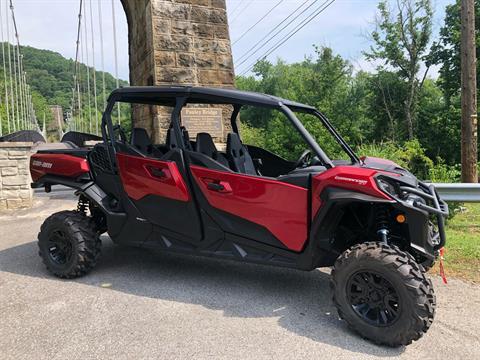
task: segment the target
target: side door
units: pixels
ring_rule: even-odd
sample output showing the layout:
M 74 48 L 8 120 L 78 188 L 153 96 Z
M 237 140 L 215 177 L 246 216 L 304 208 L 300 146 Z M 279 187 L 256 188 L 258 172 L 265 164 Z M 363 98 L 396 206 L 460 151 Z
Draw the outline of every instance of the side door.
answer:
M 308 205 L 308 189 L 261 176 L 254 176 L 219 170 L 215 170 L 196 165 L 189 166 L 200 207 L 226 232 L 226 236 L 232 234 L 248 240 L 298 252 L 302 250 L 308 237 Z
M 170 246 L 173 240 L 196 244 L 202 239 L 202 228 L 198 211 L 191 192 L 189 188 L 184 166 L 183 153 L 179 148 L 170 151 L 160 159 L 150 158 L 138 155 L 134 155 L 119 151 L 116 155 L 119 171 L 124 190 L 141 214 L 143 218 L 136 220 L 150 222 L 154 227 L 154 239 L 164 242 L 166 246 Z

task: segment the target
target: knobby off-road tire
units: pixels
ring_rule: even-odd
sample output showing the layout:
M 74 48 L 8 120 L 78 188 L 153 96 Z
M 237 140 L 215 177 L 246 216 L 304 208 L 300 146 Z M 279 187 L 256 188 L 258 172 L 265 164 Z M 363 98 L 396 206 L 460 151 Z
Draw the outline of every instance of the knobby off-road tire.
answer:
M 100 254 L 101 242 L 92 219 L 77 211 L 63 211 L 54 214 L 47 218 L 42 225 L 38 238 L 39 254 L 47 268 L 53 274 L 61 278 L 75 278 L 86 274 L 95 266 Z
M 418 340 L 431 326 L 435 314 L 436 300 L 431 281 L 425 277 L 424 269 L 418 265 L 411 255 L 402 251 L 397 247 L 375 242 L 369 242 L 353 246 L 344 252 L 336 261 L 331 278 L 331 287 L 333 294 L 333 300 L 338 310 L 340 318 L 344 319 L 351 328 L 363 337 L 376 343 L 393 347 L 410 344 L 413 340 Z

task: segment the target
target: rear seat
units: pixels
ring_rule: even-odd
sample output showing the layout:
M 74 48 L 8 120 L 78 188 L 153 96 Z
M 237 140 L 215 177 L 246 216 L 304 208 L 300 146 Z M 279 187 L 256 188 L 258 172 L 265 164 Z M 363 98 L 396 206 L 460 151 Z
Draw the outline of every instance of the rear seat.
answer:
M 229 167 L 229 162 L 226 156 L 219 152 L 216 147 L 210 134 L 206 133 L 198 133 L 196 139 L 196 152 L 203 154 L 209 157 L 218 162 L 225 167 Z

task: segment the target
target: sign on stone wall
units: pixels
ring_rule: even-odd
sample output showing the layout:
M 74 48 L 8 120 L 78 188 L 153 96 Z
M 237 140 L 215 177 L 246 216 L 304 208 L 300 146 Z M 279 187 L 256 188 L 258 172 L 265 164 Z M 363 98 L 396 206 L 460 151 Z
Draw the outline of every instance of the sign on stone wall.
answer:
M 197 133 L 203 132 L 207 132 L 214 138 L 223 139 L 223 133 L 222 108 L 205 108 L 195 107 L 193 108 L 183 108 L 181 115 L 182 125 L 185 126 L 188 131 L 191 138 L 195 138 Z

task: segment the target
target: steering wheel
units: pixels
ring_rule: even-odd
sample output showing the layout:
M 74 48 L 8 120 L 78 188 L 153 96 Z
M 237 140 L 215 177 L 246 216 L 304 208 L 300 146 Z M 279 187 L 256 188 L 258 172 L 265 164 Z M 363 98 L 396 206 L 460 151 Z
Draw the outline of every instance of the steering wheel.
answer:
M 302 153 L 296 163 L 294 168 L 303 167 L 304 167 L 308 166 L 311 162 L 313 158 L 311 150 L 306 149 L 303 153 Z
M 121 141 L 125 143 L 128 143 L 127 137 L 123 129 L 120 125 L 116 125 L 113 127 L 113 131 L 115 132 L 118 131 Z

